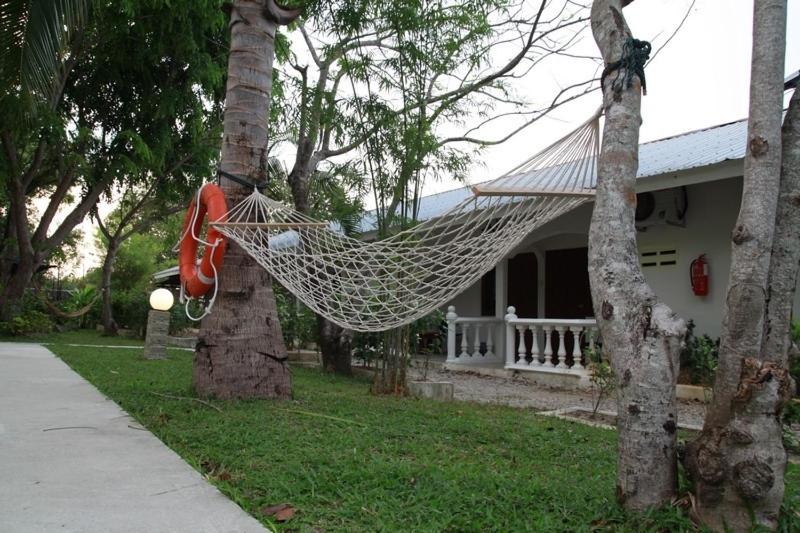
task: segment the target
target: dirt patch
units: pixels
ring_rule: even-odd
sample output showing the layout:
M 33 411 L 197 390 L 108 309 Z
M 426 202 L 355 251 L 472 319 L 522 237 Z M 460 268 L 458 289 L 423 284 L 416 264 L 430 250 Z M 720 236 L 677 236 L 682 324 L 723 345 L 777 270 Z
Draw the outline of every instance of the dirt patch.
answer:
M 591 391 L 567 390 L 543 386 L 528 380 L 523 372 L 510 378 L 483 375 L 470 372 L 460 372 L 437 369 L 430 369 L 427 373 L 427 381 L 448 381 L 454 384 L 454 400 L 508 405 L 513 407 L 530 408 L 541 411 L 565 410 L 571 408 L 577 408 L 590 412 L 594 405 Z M 705 415 L 705 405 L 696 401 L 678 401 L 678 420 L 680 425 L 701 426 Z M 613 396 L 604 399 L 599 407 L 599 411 L 616 412 L 616 401 Z M 409 368 L 409 379 L 421 379 L 421 370 L 417 368 Z

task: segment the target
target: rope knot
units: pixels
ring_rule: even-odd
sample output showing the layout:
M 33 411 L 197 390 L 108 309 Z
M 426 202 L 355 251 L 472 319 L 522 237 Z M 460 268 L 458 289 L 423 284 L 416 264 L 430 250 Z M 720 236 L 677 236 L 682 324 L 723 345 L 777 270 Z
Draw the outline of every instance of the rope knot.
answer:
M 606 76 L 616 69 L 617 74 L 612 83 L 612 89 L 617 96 L 624 89 L 629 89 L 632 85 L 634 75 L 640 78 L 643 94 L 647 96 L 646 80 L 645 78 L 644 67 L 650 56 L 651 48 L 651 44 L 646 41 L 628 37 L 625 41 L 620 59 L 607 65 L 604 70 L 601 77 L 601 87 L 603 86 Z

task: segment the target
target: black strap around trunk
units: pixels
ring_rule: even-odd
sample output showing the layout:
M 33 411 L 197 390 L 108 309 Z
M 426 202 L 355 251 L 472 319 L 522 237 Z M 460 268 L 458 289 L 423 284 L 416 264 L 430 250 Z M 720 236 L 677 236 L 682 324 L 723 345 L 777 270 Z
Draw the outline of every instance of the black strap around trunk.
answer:
M 246 187 L 252 187 L 262 192 L 268 187 L 268 183 L 258 184 L 254 183 L 243 177 L 230 173 L 218 168 L 217 171 L 218 176 L 223 176 L 237 183 Z

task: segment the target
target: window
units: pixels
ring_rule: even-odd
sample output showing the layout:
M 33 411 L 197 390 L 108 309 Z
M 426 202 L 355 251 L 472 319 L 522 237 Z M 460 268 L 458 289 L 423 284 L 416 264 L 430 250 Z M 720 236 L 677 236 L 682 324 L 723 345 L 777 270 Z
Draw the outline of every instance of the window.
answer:
M 639 251 L 641 268 L 650 268 L 659 267 L 676 266 L 678 262 L 678 253 L 677 248 L 673 247 L 663 247 L 650 248 L 646 248 Z

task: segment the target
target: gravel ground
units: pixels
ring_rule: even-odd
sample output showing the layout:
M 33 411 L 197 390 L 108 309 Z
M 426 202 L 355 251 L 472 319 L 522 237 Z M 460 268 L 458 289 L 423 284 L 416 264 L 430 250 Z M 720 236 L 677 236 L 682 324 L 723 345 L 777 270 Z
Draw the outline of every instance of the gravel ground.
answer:
M 517 407 L 530 408 L 540 411 L 546 411 L 572 407 L 593 408 L 592 392 L 575 391 L 544 387 L 529 381 L 523 376 L 505 378 L 482 375 L 470 372 L 455 372 L 439 369 L 430 369 L 427 374 L 428 381 L 448 381 L 454 383 L 455 400 L 502 404 Z M 679 401 L 678 408 L 678 423 L 696 426 L 702 426 L 706 406 L 700 402 L 688 401 Z M 601 404 L 600 410 L 616 412 L 615 398 L 605 398 Z M 409 379 L 421 378 L 421 370 L 413 367 L 409 372 Z

